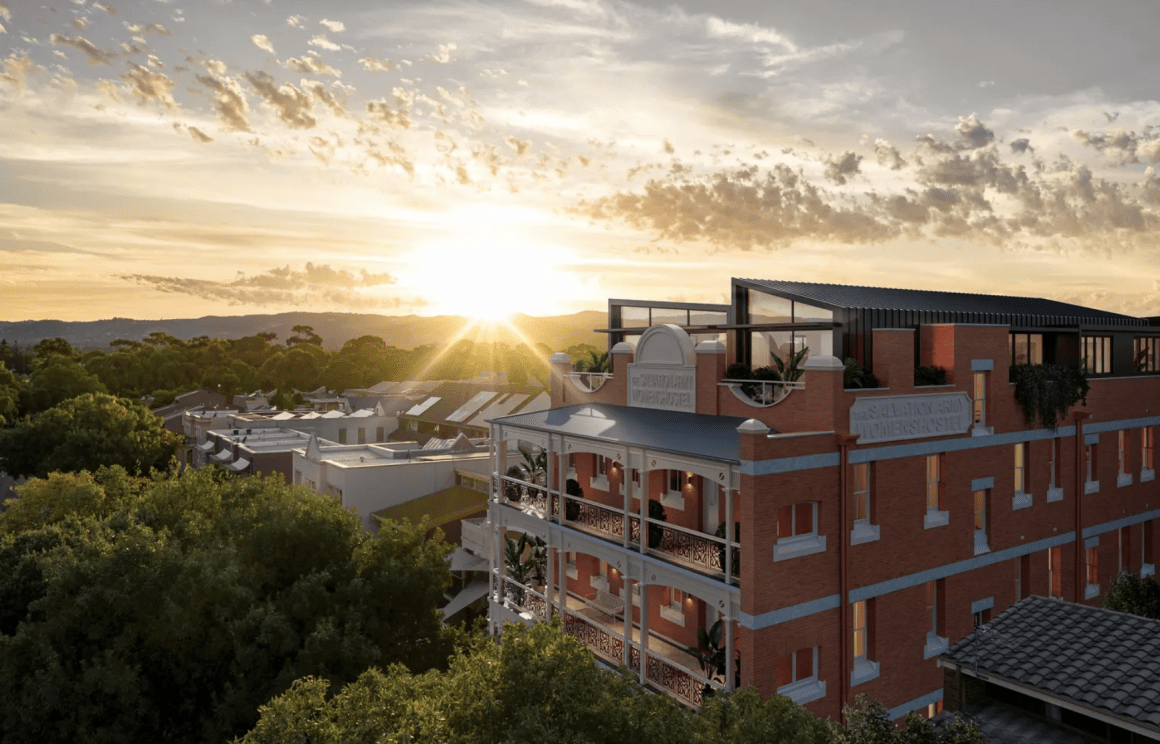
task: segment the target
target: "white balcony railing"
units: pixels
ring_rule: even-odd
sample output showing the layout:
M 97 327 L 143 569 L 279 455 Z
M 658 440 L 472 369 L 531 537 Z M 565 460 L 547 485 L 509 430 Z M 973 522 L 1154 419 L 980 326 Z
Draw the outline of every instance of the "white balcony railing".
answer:
M 571 372 L 566 375 L 578 389 L 585 392 L 594 392 L 600 389 L 604 385 L 607 380 L 612 379 L 613 373 L 597 372 Z
M 461 546 L 476 555 L 484 557 L 488 556 L 487 541 L 486 518 L 461 519 Z
M 766 407 L 774 405 L 780 402 L 789 395 L 791 391 L 805 389 L 805 381 L 796 381 L 790 382 L 780 381 L 729 379 L 723 379 L 719 385 L 731 388 L 735 393 L 746 398 L 759 406 Z

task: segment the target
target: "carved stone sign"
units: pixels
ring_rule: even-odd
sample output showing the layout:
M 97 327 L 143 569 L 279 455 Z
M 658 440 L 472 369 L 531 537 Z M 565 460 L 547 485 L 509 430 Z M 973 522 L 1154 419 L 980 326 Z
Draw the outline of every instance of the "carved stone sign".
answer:
M 863 444 L 959 434 L 967 433 L 973 421 L 972 404 L 968 394 L 961 392 L 918 395 L 895 396 L 876 398 L 859 398 L 850 409 L 850 426 L 852 434 L 860 437 L 858 443 Z
M 629 406 L 696 413 L 695 395 L 696 381 L 695 369 L 633 364 L 629 365 L 628 402 Z

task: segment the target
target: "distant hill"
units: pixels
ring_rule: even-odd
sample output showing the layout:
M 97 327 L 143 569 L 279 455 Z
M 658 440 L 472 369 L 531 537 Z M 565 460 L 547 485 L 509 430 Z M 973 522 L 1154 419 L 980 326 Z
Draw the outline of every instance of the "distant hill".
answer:
M 426 344 L 444 344 L 462 337 L 477 341 L 497 341 L 511 346 L 522 342 L 518 335 L 500 324 L 490 331 L 479 327 L 459 337 L 467 321 L 460 316 L 386 316 L 373 314 L 297 312 L 265 315 L 209 316 L 195 319 L 137 320 L 124 318 L 79 322 L 48 320 L 36 321 L 0 322 L 0 338 L 22 346 L 34 344 L 42 339 L 61 337 L 80 349 L 106 348 L 116 339 L 139 340 L 154 332 L 162 332 L 184 340 L 200 336 L 228 339 L 240 338 L 263 332 L 274 332 L 282 343 L 292 334 L 295 325 L 309 325 L 322 337 L 325 348 L 338 349 L 348 340 L 366 335 L 380 336 L 389 345 L 407 349 Z M 586 311 L 569 315 L 547 317 L 513 316 L 509 322 L 533 344 L 542 342 L 556 351 L 578 343 L 590 343 L 602 349 L 607 343 L 605 334 L 593 333 L 594 329 L 606 327 L 606 314 L 598 311 Z

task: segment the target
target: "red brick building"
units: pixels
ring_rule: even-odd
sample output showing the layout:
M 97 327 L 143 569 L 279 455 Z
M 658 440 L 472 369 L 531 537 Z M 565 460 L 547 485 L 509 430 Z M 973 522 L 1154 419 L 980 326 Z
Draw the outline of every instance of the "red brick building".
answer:
M 935 659 L 975 626 L 1031 593 L 1097 605 L 1118 570 L 1153 573 L 1160 494 L 1154 479 L 1153 442 L 1160 415 L 1160 330 L 1139 319 L 1047 300 L 735 279 L 731 306 L 610 301 L 611 373 L 575 374 L 566 355 L 553 356 L 552 409 L 491 421 L 496 489 L 488 513 L 493 535 L 491 620 L 535 622 L 557 615 L 608 664 L 628 666 L 646 683 L 695 706 L 705 686 L 755 685 L 765 694 L 783 693 L 822 716 L 838 717 L 842 704 L 862 692 L 886 705 L 893 717 L 941 709 L 943 677 Z M 1027 423 L 1009 373 L 1013 364 L 1084 366 L 1090 386 L 1086 403 L 1073 405 L 1055 427 Z M 800 356 L 801 378 L 789 383 L 763 383 L 726 377 L 767 364 L 775 356 L 791 368 Z M 505 560 L 505 538 L 520 533 L 544 540 L 546 560 L 537 566 L 534 552 Z M 505 454 L 512 439 L 547 456 L 539 466 L 518 463 Z M 700 659 L 686 650 L 719 621 L 720 641 Z M 876 377 L 879 387 L 848 388 L 852 380 L 868 381 L 848 359 Z

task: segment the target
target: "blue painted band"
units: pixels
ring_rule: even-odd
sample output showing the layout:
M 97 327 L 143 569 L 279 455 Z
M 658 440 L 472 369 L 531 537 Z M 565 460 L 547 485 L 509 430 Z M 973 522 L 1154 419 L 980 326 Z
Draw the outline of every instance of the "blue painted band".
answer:
M 889 720 L 893 721 L 903 717 L 912 711 L 920 710 L 943 699 L 943 689 L 941 688 L 890 709 L 886 713 Z
M 1084 529 L 1082 534 L 1084 538 L 1095 536 L 1137 524 L 1155 519 L 1160 518 L 1160 509 L 1156 509 L 1145 513 L 1128 516 L 1097 525 L 1090 526 Z
M 829 596 L 809 601 L 792 606 L 756 615 L 741 612 L 738 619 L 739 625 L 748 630 L 758 630 L 828 610 L 837 609 L 840 605 L 840 594 L 834 594 Z
M 851 590 L 848 597 L 849 602 L 861 601 L 969 571 L 988 566 L 1018 557 L 1075 541 L 1075 532 L 1067 532 L 1031 543 L 977 556 L 972 558 Z
M 1084 444 L 1089 445 L 1098 444 L 1100 436 L 1098 432 L 1096 433 L 1084 433 Z
M 1094 536 L 1092 537 L 1088 537 L 1084 539 L 1084 545 L 1085 549 L 1089 549 L 1098 546 L 1099 542 L 1099 536 Z
M 813 469 L 835 467 L 840 464 L 840 453 L 832 452 L 793 457 L 754 461 L 742 461 L 740 465 L 740 471 L 743 475 L 758 476 L 777 474 Z
M 1085 424 L 1082 430 L 1086 433 L 1097 433 L 1115 431 L 1126 429 L 1137 428 L 1160 425 L 1160 416 L 1151 416 L 1140 418 Z
M 852 464 L 969 450 L 997 446 L 1011 445 L 1024 442 L 1055 439 L 1074 436 L 1076 432 L 1075 426 L 1062 426 L 1053 431 L 1049 429 L 1036 429 L 983 436 L 934 441 L 855 450 L 850 453 L 848 459 Z
M 994 487 L 994 479 L 993 475 L 988 477 L 976 478 L 971 481 L 971 491 L 977 491 L 995 488 Z
M 971 606 L 971 613 L 974 614 L 981 612 L 985 610 L 993 609 L 994 605 L 994 597 L 992 596 L 973 602 Z
M 973 359 L 971 362 L 971 372 L 984 372 L 993 371 L 994 367 L 994 363 L 992 359 Z

